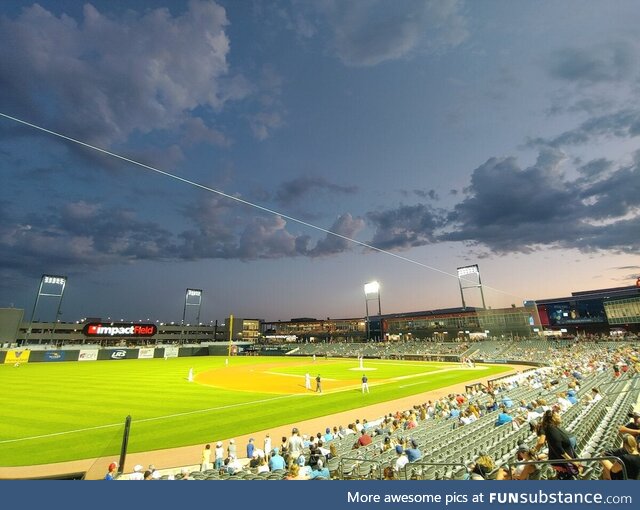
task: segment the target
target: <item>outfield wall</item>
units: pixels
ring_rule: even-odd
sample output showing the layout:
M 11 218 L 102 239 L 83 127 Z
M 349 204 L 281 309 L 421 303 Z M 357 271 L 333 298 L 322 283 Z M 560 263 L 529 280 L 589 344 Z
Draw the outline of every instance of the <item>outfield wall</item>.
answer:
M 78 361 L 84 362 L 102 360 L 143 359 L 203 356 L 224 356 L 229 354 L 229 343 L 218 345 L 196 346 L 181 347 L 175 346 L 155 347 L 119 348 L 103 348 L 99 349 L 93 348 L 82 349 L 74 348 L 41 350 L 19 349 L 8 349 L 0 350 L 0 364 Z M 249 344 L 240 344 L 234 343 L 235 350 L 239 355 Z

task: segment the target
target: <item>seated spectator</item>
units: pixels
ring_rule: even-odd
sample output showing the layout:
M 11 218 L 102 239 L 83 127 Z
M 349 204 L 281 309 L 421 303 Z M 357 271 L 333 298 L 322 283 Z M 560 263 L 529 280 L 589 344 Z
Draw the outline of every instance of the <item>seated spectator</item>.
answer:
M 286 476 L 285 477 L 286 480 L 308 480 L 309 478 L 305 473 L 301 473 L 299 465 L 296 462 L 292 463 Z
M 399 444 L 395 446 L 396 455 L 397 453 L 397 458 L 394 465 L 394 469 L 396 473 L 400 473 L 402 470 L 409 462 L 408 458 L 401 445 Z
M 485 480 L 490 479 L 496 467 L 494 462 L 492 458 L 483 452 L 476 460 L 476 461 L 469 466 L 469 480 Z
M 298 464 L 299 468 L 300 475 L 305 476 L 308 478 L 312 477 L 311 476 L 312 470 L 310 466 L 306 465 L 306 461 L 304 455 L 301 454 L 297 459 L 296 462 Z
M 509 414 L 505 406 L 501 406 L 500 408 L 500 412 L 495 423 L 496 426 L 500 426 L 505 424 L 507 423 L 511 423 L 513 420 L 512 416 Z
M 628 416 L 632 419 L 627 424 L 619 428 L 619 432 L 622 434 L 629 434 L 635 437 L 637 441 L 640 440 L 640 412 L 636 411 L 632 411 Z
M 411 439 L 409 448 L 405 449 L 405 452 L 409 461 L 410 462 L 414 462 L 422 458 L 422 453 L 418 447 L 418 443 L 415 439 Z
M 330 473 L 328 468 L 324 466 L 323 462 L 320 460 L 316 465 L 315 469 L 311 471 L 310 479 L 325 479 L 330 480 Z
M 622 448 L 615 450 L 605 451 L 603 456 L 617 457 L 621 461 L 615 461 L 607 459 L 600 461 L 603 467 L 603 471 L 602 476 L 604 480 L 622 480 L 624 475 L 622 465 L 625 468 L 627 479 L 632 480 L 638 480 L 640 473 L 640 454 L 637 443 L 636 438 L 630 434 L 623 434 Z
M 384 468 L 383 473 L 383 480 L 397 480 L 397 478 L 393 468 L 390 466 L 388 466 Z
M 265 456 L 263 456 L 259 458 L 259 464 L 257 467 L 257 473 L 269 472 L 269 466 L 267 460 Z
M 557 395 L 557 404 L 559 405 L 560 409 L 561 412 L 565 412 L 572 404 L 568 398 L 567 397 L 565 393 L 561 392 L 560 391 Z
M 589 399 L 591 403 L 595 403 L 599 401 L 603 398 L 601 394 L 598 389 L 594 387 L 591 391 L 590 399 Z
M 368 445 L 371 444 L 372 440 L 371 436 L 367 433 L 366 429 L 363 428 L 361 431 L 361 435 L 357 441 L 358 447 L 363 447 Z
M 134 469 L 133 474 L 129 475 L 129 480 L 142 480 L 144 479 L 143 466 L 139 464 L 138 463 L 135 467 L 134 465 Z
M 249 468 L 253 469 L 257 468 L 260 463 L 260 461 L 258 453 L 254 450 L 254 451 L 251 458 L 249 462 Z
M 510 470 L 503 468 L 498 471 L 496 478 L 498 480 L 520 480 L 539 479 L 540 475 L 540 467 L 536 464 L 520 464 L 511 467 Z M 537 456 L 533 450 L 521 444 L 516 453 L 516 462 L 528 462 L 537 460 Z
M 285 469 L 286 464 L 284 459 L 279 453 L 279 449 L 274 447 L 273 452 L 268 464 L 271 471 L 273 471 L 281 469 Z

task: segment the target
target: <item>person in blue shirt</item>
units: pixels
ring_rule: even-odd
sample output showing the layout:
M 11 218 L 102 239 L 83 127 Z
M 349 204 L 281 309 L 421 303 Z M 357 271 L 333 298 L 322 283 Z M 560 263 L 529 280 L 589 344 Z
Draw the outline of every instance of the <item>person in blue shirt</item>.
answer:
M 118 467 L 116 463 L 113 462 L 109 464 L 108 471 L 104 478 L 106 480 L 115 480 L 115 479 L 117 475 L 117 467 Z
M 274 448 L 272 455 L 269 461 L 269 467 L 270 471 L 281 469 L 285 469 L 286 464 L 284 459 L 279 453 L 278 448 Z
M 502 399 L 502 404 L 508 409 L 513 407 L 513 402 L 511 398 L 505 395 Z
M 254 438 L 250 438 L 246 447 L 247 458 L 251 459 L 255 450 Z
M 410 443 L 410 447 L 406 448 L 405 452 L 408 458 L 409 462 L 414 462 L 422 458 L 422 453 L 418 447 L 418 443 L 415 439 L 411 439 Z
M 567 400 L 573 405 L 574 405 L 578 402 L 577 397 L 575 390 L 571 389 L 567 391 Z
M 497 426 L 501 426 L 505 424 L 509 423 L 513 421 L 513 418 L 509 415 L 505 406 L 501 406 L 500 408 L 500 412 L 496 421 L 495 425 Z

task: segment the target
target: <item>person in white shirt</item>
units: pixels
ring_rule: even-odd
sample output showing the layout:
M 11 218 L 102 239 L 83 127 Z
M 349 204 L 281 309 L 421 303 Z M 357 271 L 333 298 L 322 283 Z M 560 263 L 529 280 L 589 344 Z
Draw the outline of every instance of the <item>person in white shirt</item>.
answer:
M 397 473 L 401 473 L 402 469 L 405 467 L 409 460 L 401 445 L 396 445 L 395 449 L 398 456 L 394 465 L 394 469 Z
M 265 438 L 264 439 L 264 452 L 268 453 L 267 454 L 272 451 L 272 444 L 271 439 L 269 434 L 266 434 Z
M 144 480 L 143 466 L 138 464 L 134 468 L 134 472 L 129 476 L 129 480 Z

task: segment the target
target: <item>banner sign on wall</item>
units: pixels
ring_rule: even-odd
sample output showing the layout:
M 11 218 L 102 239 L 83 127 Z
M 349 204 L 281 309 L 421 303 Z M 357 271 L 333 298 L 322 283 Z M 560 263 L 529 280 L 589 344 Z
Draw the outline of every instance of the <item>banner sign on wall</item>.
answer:
M 88 323 L 83 327 L 83 334 L 88 337 L 149 337 L 154 336 L 157 332 L 157 327 L 153 324 L 124 324 L 120 323 L 116 324 Z
M 79 361 L 96 361 L 98 358 L 98 352 L 100 352 L 96 349 L 82 349 L 84 350 L 80 350 L 79 357 Z
M 140 348 L 138 354 L 138 358 L 141 359 L 150 359 L 154 358 L 154 354 L 155 348 Z
M 66 356 L 66 355 L 65 351 L 59 350 L 55 350 L 57 351 L 47 351 L 45 354 L 45 358 L 44 356 L 45 361 L 64 361 Z
M 7 351 L 4 363 L 6 364 L 27 363 L 29 360 L 31 351 L 27 350 L 10 350 Z
M 175 346 L 166 346 L 168 347 L 164 347 L 164 357 L 167 358 L 177 358 L 178 356 L 179 351 L 179 347 Z

